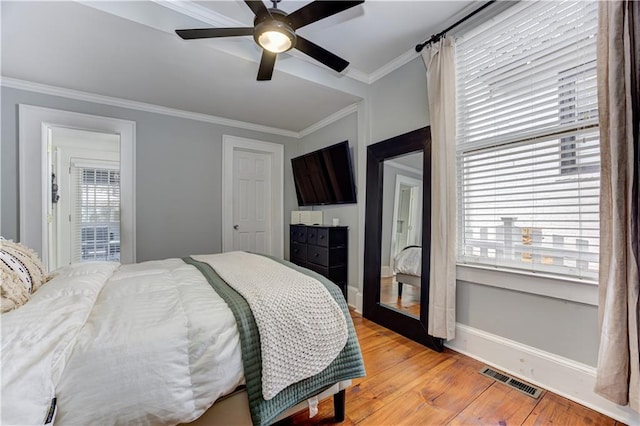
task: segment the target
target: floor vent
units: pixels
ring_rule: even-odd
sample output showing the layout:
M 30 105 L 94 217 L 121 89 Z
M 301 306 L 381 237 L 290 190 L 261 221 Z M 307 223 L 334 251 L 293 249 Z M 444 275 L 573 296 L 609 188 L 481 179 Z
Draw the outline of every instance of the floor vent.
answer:
M 480 371 L 480 373 L 495 380 L 503 383 L 533 398 L 537 398 L 541 395 L 542 391 L 541 389 L 530 385 L 519 380 L 499 372 L 488 367 L 483 367 Z

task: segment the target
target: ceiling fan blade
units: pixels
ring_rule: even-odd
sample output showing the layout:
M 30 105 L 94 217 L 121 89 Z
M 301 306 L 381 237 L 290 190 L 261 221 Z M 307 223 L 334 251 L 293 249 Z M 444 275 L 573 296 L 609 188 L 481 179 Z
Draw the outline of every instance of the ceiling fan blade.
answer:
M 304 6 L 288 15 L 288 19 L 290 19 L 293 29 L 297 29 L 330 16 L 365 2 L 364 0 L 350 1 L 324 1 L 315 1 Z
M 215 28 L 193 29 L 186 29 L 176 30 L 176 33 L 182 38 L 186 40 L 191 39 L 214 38 L 219 37 L 240 36 L 253 35 L 254 29 L 251 27 L 239 27 L 237 28 Z
M 244 0 L 247 5 L 253 12 L 255 16 L 260 16 L 265 14 L 270 15 L 270 14 L 267 8 L 261 0 Z
M 257 77 L 257 81 L 266 81 L 271 80 L 274 68 L 277 55 L 276 53 L 273 53 L 263 49 L 263 52 L 261 60 Z
M 299 36 L 297 36 L 295 48 L 338 72 L 342 72 L 349 64 L 347 61 L 319 46 Z

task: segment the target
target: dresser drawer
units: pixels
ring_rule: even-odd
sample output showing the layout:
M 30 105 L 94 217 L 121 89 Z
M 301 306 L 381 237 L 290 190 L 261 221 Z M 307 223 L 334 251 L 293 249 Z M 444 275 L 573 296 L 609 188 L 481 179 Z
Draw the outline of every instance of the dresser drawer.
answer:
M 305 226 L 298 226 L 292 225 L 290 229 L 290 241 L 292 242 L 296 241 L 294 242 L 306 243 L 307 241 L 307 227 Z
M 317 245 L 318 233 L 322 231 L 316 228 L 310 227 L 308 228 L 307 229 L 307 242 L 308 244 Z
M 290 258 L 302 261 L 306 261 L 307 259 L 307 245 L 293 241 L 292 243 L 291 241 Z
M 308 254 L 308 261 L 316 264 L 324 266 L 328 266 L 329 258 L 329 250 L 326 248 L 315 246 L 310 245 L 307 252 Z
M 322 229 L 318 229 L 317 232 L 317 240 L 316 244 L 320 246 L 327 247 L 329 242 L 329 230 L 326 228 Z

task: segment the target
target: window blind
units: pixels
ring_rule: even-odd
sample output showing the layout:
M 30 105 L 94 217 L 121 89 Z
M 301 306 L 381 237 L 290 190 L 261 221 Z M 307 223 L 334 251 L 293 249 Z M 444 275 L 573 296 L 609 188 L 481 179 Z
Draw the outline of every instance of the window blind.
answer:
M 596 74 L 597 1 L 547 2 L 520 2 L 485 25 L 460 37 L 456 46 L 457 82 L 457 138 L 459 225 L 458 253 L 460 262 L 564 275 L 592 280 L 597 279 L 599 242 L 599 145 Z
M 72 262 L 78 262 L 95 260 L 112 261 L 120 261 L 120 173 L 119 169 L 75 163 L 71 168 L 72 181 L 75 187 L 75 200 L 72 212 Z

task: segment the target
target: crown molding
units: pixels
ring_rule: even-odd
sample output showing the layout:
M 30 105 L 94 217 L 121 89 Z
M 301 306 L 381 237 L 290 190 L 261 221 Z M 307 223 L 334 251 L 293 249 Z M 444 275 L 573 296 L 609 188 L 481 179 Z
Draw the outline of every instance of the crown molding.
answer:
M 161 106 L 118 98 L 101 95 L 70 89 L 53 86 L 17 79 L 2 76 L 0 79 L 0 86 L 50 95 L 83 101 L 142 111 L 221 125 L 300 139 L 300 133 L 294 131 L 234 120 L 205 114 L 197 113 Z
M 382 78 L 415 59 L 419 54 L 414 51 L 416 50 L 412 49 L 402 54 L 386 64 L 379 68 L 369 75 L 368 84 L 371 84 Z
M 158 0 L 151 0 L 153 2 L 170 9 L 216 27 L 244 27 L 248 26 L 247 24 L 230 18 L 198 4 L 192 1 L 180 1 Z
M 352 104 L 332 114 L 299 132 L 219 117 L 210 115 L 191 112 L 162 106 L 102 95 L 22 80 L 8 77 L 0 76 L 0 86 L 39 93 L 48 95 L 130 109 L 182 118 L 260 132 L 299 139 L 333 123 L 357 111 L 357 104 Z
M 357 112 L 358 108 L 358 104 L 352 104 L 334 113 L 312 125 L 304 129 L 299 132 L 299 136 L 303 137 L 315 132 L 322 128 L 327 126 L 355 112 Z

